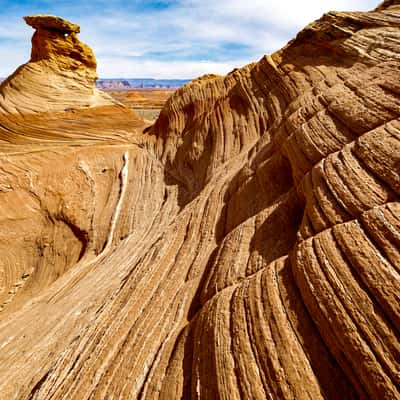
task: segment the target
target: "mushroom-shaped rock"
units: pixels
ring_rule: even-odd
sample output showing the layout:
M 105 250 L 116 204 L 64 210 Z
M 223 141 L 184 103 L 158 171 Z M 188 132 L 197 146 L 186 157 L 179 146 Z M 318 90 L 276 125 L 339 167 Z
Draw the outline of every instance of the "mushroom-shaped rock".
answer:
M 30 61 L 19 68 L 5 81 L 0 86 L 0 114 L 27 114 L 43 112 L 56 112 L 74 109 L 116 104 L 118 103 L 105 93 L 96 89 L 95 84 L 97 77 L 95 57 L 90 47 L 80 41 L 77 35 L 80 31 L 80 26 L 56 16 L 48 15 L 34 15 L 24 17 L 26 23 L 34 28 L 35 32 L 32 38 L 32 48 Z
M 32 46 L 31 61 L 34 62 L 47 59 L 54 61 L 61 69 L 96 69 L 96 59 L 90 47 L 80 41 L 77 36 L 80 31 L 80 26 L 56 16 L 48 15 L 36 15 L 23 17 L 27 24 L 31 26 L 36 30 L 32 38 Z M 97 77 L 95 71 L 86 71 L 95 78 Z

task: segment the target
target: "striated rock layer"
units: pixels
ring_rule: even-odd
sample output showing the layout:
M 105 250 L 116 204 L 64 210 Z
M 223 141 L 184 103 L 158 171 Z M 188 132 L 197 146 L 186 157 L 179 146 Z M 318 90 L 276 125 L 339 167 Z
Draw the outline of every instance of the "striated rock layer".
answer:
M 57 106 L 49 113 L 14 117 L 6 110 L 6 123 L 17 117 L 12 129 L 0 122 L 0 177 L 0 304 L 0 399 L 399 399 L 400 259 L 400 1 L 390 0 L 368 13 L 329 12 L 306 28 L 282 50 L 225 76 L 204 76 L 179 89 L 167 103 L 155 124 L 148 128 L 121 106 L 99 107 L 62 112 Z M 40 29 L 60 29 L 73 35 L 77 27 L 48 17 L 36 20 Z M 48 54 L 59 45 L 57 38 L 42 53 Z M 104 122 L 118 114 L 116 125 Z

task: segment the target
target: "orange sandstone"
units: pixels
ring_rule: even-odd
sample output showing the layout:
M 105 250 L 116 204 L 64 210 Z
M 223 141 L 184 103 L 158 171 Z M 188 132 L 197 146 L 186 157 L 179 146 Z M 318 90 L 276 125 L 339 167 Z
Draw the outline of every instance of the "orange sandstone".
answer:
M 97 93 L 104 106 L 89 102 L 95 70 L 87 49 L 79 57 L 67 52 L 75 42 L 76 26 L 56 18 L 42 17 L 31 23 L 38 30 L 34 42 L 43 60 L 26 64 L 1 86 L 0 151 L 0 304 L 0 399 L 385 399 L 399 399 L 400 171 L 400 1 L 390 0 L 369 13 L 331 12 L 304 29 L 284 49 L 224 76 L 205 76 L 176 91 L 167 102 L 154 126 L 147 126 L 130 111 Z M 62 83 L 66 73 L 75 85 L 44 86 L 43 76 L 55 76 Z M 69 103 L 51 100 L 60 89 L 71 95 Z M 10 81 L 22 88 L 19 95 L 11 90 Z M 61 52 L 60 62 L 52 59 L 53 52 Z M 48 104 L 47 113 L 38 111 Z

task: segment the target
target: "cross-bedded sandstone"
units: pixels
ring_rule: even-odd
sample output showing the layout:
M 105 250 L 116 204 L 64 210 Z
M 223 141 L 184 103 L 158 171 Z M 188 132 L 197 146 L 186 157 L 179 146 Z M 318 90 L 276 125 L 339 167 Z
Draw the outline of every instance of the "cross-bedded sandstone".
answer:
M 303 30 L 284 49 L 224 76 L 205 76 L 181 88 L 170 98 L 154 125 L 146 128 L 118 106 L 17 117 L 6 113 L 7 123 L 0 121 L 0 239 L 2 302 L 0 329 L 0 399 L 357 399 L 399 399 L 400 250 L 400 1 L 390 0 L 368 13 L 330 12 Z M 117 114 L 118 125 L 105 122 Z

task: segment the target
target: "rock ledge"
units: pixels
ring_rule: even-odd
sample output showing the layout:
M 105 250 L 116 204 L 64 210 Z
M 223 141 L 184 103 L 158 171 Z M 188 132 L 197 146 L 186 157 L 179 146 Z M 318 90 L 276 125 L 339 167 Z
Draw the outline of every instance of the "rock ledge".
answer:
M 80 26 L 59 17 L 51 15 L 33 15 L 31 16 L 25 16 L 24 19 L 27 24 L 35 29 L 40 29 L 57 30 L 66 33 L 72 33 L 70 32 L 79 33 L 80 31 Z

